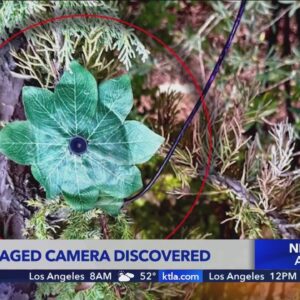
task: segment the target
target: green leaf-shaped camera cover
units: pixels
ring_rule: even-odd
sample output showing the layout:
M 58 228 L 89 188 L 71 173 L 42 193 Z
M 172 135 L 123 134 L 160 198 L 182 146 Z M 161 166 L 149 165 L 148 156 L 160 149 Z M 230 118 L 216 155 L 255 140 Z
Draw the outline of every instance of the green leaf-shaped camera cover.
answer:
M 54 92 L 41 88 L 25 86 L 22 92 L 23 101 L 27 120 L 9 123 L 0 132 L 0 152 L 4 154 L 10 159 L 20 164 L 31 165 L 32 174 L 45 189 L 49 199 L 62 195 L 69 205 L 76 210 L 86 210 L 98 207 L 113 215 L 117 214 L 123 203 L 123 199 L 142 188 L 141 172 L 135 165 L 144 163 L 151 158 L 161 145 L 164 139 L 139 122 L 125 120 L 133 105 L 133 96 L 129 76 L 125 75 L 103 82 L 98 87 L 95 77 L 77 62 L 73 60 L 69 70 L 64 73 Z

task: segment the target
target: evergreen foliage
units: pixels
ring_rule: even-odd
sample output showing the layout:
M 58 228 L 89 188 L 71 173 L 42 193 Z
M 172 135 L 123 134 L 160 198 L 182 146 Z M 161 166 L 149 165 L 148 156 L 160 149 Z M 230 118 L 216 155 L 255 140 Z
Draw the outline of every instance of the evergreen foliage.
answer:
M 58 21 L 34 28 L 25 33 L 27 44 L 26 49 L 16 50 L 12 52 L 17 64 L 19 77 L 27 79 L 35 79 L 43 87 L 53 87 L 58 80 L 63 69 L 68 67 L 72 59 L 78 59 L 98 75 L 100 80 L 113 73 L 108 70 L 114 65 L 121 64 L 128 70 L 132 67 L 133 61 L 138 60 L 145 63 L 149 56 L 149 52 L 139 40 L 132 29 L 125 26 L 118 22 L 101 19 L 90 19 L 76 18 Z M 114 1 L 109 2 L 98 0 L 96 1 L 4 1 L 0 9 L 0 35 L 4 40 L 10 34 L 42 20 L 69 14 L 97 14 L 117 17 L 118 10 Z

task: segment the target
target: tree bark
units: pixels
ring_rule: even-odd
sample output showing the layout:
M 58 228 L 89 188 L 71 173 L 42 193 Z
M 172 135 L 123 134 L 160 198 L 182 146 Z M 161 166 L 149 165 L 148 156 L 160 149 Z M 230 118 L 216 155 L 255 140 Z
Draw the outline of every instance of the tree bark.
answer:
M 32 176 L 28 167 L 18 165 L 10 161 L 4 156 L 0 154 L 0 238 L 5 239 L 23 239 L 23 230 L 26 218 L 30 218 L 31 212 L 27 207 L 25 201 L 33 197 L 36 190 L 33 186 Z M 1 124 L 17 119 L 24 119 L 24 111 L 20 100 L 21 90 L 24 83 L 22 79 L 15 78 L 11 75 L 11 71 L 15 68 L 15 64 L 9 52 L 10 47 L 14 47 L 19 48 L 23 42 L 22 39 L 18 39 L 10 43 L 10 45 L 0 49 L 0 118 Z M 0 283 L 0 298 L 3 299 L 10 299 L 27 300 L 32 298 L 31 295 L 36 286 L 32 283 L 26 284 L 5 283 Z

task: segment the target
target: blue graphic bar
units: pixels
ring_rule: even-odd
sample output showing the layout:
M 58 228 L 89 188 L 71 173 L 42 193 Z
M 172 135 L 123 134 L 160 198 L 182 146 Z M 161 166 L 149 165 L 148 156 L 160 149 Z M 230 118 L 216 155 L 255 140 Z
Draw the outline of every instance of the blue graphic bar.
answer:
M 249 282 L 300 282 L 300 271 L 296 271 L 292 270 L 288 271 L 278 270 L 235 270 L 203 270 L 203 282 L 242 282 L 240 283 Z
M 177 283 L 196 282 L 203 282 L 203 271 L 201 270 L 160 270 L 159 272 L 159 276 L 158 281 L 161 282 Z
M 7 282 L 77 282 L 158 282 L 158 270 L 0 270 L 0 283 Z
M 300 270 L 14 270 L 0 270 L 0 283 L 31 282 L 119 282 L 123 283 L 130 282 L 154 282 L 177 283 L 190 283 L 213 282 L 300 282 Z
M 300 270 L 300 240 L 255 240 L 255 269 L 266 270 Z

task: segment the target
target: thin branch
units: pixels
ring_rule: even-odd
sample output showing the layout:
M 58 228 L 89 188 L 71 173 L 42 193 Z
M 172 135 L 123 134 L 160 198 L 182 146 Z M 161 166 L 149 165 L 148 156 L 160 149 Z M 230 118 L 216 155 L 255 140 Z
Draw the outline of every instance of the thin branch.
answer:
M 248 203 L 252 206 L 257 206 L 258 202 L 255 196 L 248 191 L 241 183 L 240 181 L 218 174 L 211 174 L 208 179 L 213 183 L 226 188 L 230 190 L 238 197 L 236 198 L 241 200 Z M 274 211 L 267 211 L 266 214 L 272 222 L 276 227 L 283 238 L 292 239 L 298 238 L 294 230 L 288 230 L 294 228 L 287 227 L 288 223 L 284 218 L 280 216 L 280 214 Z
M 110 236 L 108 227 L 107 223 L 108 225 L 108 220 L 106 215 L 105 214 L 101 214 L 100 217 L 100 223 L 102 230 L 102 232 L 104 239 L 109 239 Z

